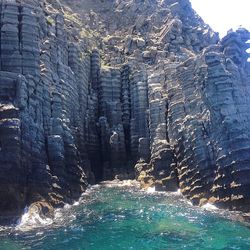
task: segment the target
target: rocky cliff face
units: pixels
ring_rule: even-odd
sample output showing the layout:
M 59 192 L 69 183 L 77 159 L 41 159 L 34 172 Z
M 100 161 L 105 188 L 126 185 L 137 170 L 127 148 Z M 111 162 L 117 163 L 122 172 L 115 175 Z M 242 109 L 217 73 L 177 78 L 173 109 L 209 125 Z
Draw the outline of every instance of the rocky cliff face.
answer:
M 106 179 L 119 178 L 123 179 L 136 177 L 144 187 L 153 186 L 162 190 L 179 190 L 195 204 L 210 202 L 250 212 L 249 190 L 250 186 L 250 135 L 249 131 L 250 119 L 248 110 L 250 106 L 250 67 L 247 51 L 250 34 L 245 28 L 230 33 L 221 40 L 193 11 L 188 0 L 110 0 L 106 1 L 96 0 L 57 1 L 53 0 L 0 0 L 0 7 L 0 171 L 1 221 L 8 221 L 21 215 L 26 205 L 38 204 L 48 210 L 50 206 L 61 206 L 78 198 L 85 189 L 87 184 Z

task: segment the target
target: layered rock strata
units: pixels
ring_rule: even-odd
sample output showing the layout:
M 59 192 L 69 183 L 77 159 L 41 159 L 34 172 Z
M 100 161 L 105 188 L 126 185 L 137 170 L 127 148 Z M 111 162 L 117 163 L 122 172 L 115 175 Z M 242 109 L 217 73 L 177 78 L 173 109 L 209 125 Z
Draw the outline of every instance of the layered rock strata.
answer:
M 0 0 L 0 164 L 0 202 L 1 221 L 8 221 L 21 215 L 25 206 L 38 204 L 38 209 L 62 206 L 78 198 L 89 183 L 115 178 L 124 179 L 136 177 L 144 187 L 154 186 L 160 190 L 174 191 L 178 189 L 195 204 L 210 202 L 233 209 L 250 210 L 249 193 L 249 178 L 250 144 L 248 108 L 250 104 L 250 65 L 247 52 L 250 33 L 242 27 L 219 41 L 218 35 L 211 30 L 192 9 L 188 0 L 132 0 L 120 1 L 78 0 L 73 3 L 65 0 L 57 1 L 43 0 Z

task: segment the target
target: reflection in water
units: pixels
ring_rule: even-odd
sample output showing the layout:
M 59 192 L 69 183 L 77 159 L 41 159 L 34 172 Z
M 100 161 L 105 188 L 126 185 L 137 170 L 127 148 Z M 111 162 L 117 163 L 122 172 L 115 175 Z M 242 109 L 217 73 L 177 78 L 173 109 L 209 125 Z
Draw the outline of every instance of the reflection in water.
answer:
M 152 190 L 145 192 L 138 189 L 133 181 L 115 183 L 109 182 L 91 187 L 73 206 L 67 205 L 62 209 L 56 210 L 54 221 L 46 220 L 25 214 L 18 226 L 10 228 L 0 228 L 0 249 L 46 249 L 81 249 L 94 250 L 130 249 L 155 249 L 159 250 L 168 249 L 250 249 L 250 229 L 242 223 L 230 220 L 238 214 L 220 210 L 211 205 L 207 205 L 202 208 L 193 207 L 178 193 L 162 193 Z

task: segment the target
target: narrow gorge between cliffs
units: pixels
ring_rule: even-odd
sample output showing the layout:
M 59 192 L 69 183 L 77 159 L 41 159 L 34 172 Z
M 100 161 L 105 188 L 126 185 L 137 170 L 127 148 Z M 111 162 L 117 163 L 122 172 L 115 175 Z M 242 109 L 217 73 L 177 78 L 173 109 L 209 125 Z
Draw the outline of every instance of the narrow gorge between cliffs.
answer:
M 73 203 L 77 205 L 71 216 L 79 217 L 79 221 L 58 223 L 65 229 L 66 224 L 76 232 L 72 239 L 85 230 L 83 225 L 93 226 L 103 239 L 108 236 L 102 233 L 92 216 L 89 221 L 84 207 L 86 198 L 86 208 L 101 218 L 120 220 L 130 214 L 133 218 L 120 226 L 135 227 L 137 234 L 141 231 L 143 240 L 148 224 L 141 222 L 137 213 L 142 210 L 143 217 L 154 224 L 161 218 L 170 216 L 178 221 L 166 226 L 163 219 L 158 222 L 164 224 L 162 230 L 150 231 L 148 236 L 156 248 L 149 248 L 150 242 L 142 248 L 136 247 L 141 241 L 131 236 L 136 245 L 120 245 L 121 249 L 165 249 L 167 243 L 182 250 L 185 239 L 190 243 L 189 249 L 196 249 L 192 239 L 187 240 L 193 232 L 203 239 L 204 249 L 237 249 L 237 243 L 245 249 L 249 246 L 249 226 L 241 223 L 250 219 L 250 66 L 248 50 L 250 46 L 250 32 L 242 27 L 235 31 L 231 30 L 221 40 L 218 34 L 211 29 L 193 9 L 190 0 L 0 0 L 0 226 L 0 245 L 8 249 L 8 244 L 13 244 L 14 249 L 31 249 L 22 242 L 28 234 L 8 241 L 6 235 L 14 233 L 17 226 L 24 214 L 37 215 L 38 221 L 53 222 L 51 229 L 57 239 L 66 236 L 55 224 L 57 211 L 67 208 L 74 209 Z M 209 233 L 213 228 L 210 224 L 213 220 L 221 230 L 229 224 L 239 230 L 243 236 L 229 232 L 222 243 Z M 184 214 L 186 208 L 194 216 L 195 226 L 173 214 Z M 42 242 L 46 234 L 31 241 L 42 249 L 51 249 Z M 87 235 L 83 241 L 89 246 L 85 249 L 101 249 Z M 214 207 L 220 211 L 216 215 L 203 212 L 202 207 Z M 116 200 L 122 203 L 128 199 L 128 207 L 120 213 Z M 99 206 L 99 201 L 104 207 L 110 202 L 114 207 L 114 211 L 109 207 L 105 213 Z M 117 185 L 109 185 L 91 186 L 116 179 Z M 120 186 L 127 180 L 134 180 L 135 186 Z M 204 234 L 207 230 L 212 240 L 210 246 Z M 148 189 L 156 191 L 153 195 L 147 193 Z M 236 245 L 227 238 L 230 234 Z M 81 249 L 77 242 L 73 249 Z M 183 235 L 177 228 L 184 227 Z M 125 236 L 121 230 L 117 237 Z M 140 208 L 132 207 L 133 201 Z M 180 193 L 176 201 L 176 191 Z M 236 240 L 244 237 L 241 243 Z M 1 245 L 2 238 L 6 245 Z M 170 242 L 171 237 L 177 241 Z

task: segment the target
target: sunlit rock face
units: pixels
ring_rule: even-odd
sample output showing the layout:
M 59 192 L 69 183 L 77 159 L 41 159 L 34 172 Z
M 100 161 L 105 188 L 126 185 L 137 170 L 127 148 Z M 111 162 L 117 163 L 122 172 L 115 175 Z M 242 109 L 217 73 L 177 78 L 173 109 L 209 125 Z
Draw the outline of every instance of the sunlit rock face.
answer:
M 195 57 L 177 66 L 173 75 L 175 79 L 168 87 L 169 91 L 169 135 L 170 141 L 174 146 L 177 159 L 177 165 L 180 187 L 183 193 L 196 203 L 208 200 L 222 204 L 249 210 L 248 199 L 249 182 L 247 181 L 249 173 L 248 169 L 249 151 L 248 147 L 249 143 L 249 116 L 248 112 L 249 102 L 249 73 L 245 41 L 250 38 L 248 32 L 239 30 L 237 32 L 228 34 L 218 45 L 209 47 Z
M 88 185 L 100 180 L 137 178 L 143 187 L 155 186 L 157 190 L 174 191 L 178 189 L 196 204 L 212 202 L 228 207 L 249 211 L 249 199 L 250 171 L 248 165 L 250 160 L 249 107 L 250 68 L 246 51 L 250 37 L 249 32 L 243 29 L 230 33 L 220 41 L 217 34 L 212 31 L 193 10 L 188 0 L 177 1 L 173 0 L 131 0 L 121 1 L 81 0 L 73 1 L 0 0 L 0 20 L 1 26 L 0 47 L 0 199 L 1 220 L 6 222 L 21 215 L 25 206 L 38 202 L 50 206 L 61 206 L 78 198 Z

